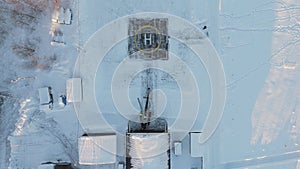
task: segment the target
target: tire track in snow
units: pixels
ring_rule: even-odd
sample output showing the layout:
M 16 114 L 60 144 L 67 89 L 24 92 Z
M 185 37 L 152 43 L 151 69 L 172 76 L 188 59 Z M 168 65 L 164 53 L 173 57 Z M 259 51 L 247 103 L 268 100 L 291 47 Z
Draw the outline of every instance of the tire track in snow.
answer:
M 300 156 L 300 150 L 296 151 L 295 151 L 282 154 L 278 155 L 271 156 L 267 156 L 259 157 L 251 159 L 247 159 L 240 161 L 231 162 L 220 165 L 214 168 L 221 169 L 236 168 L 240 168 L 252 166 L 256 166 L 264 164 L 272 163 L 277 162 L 281 162 L 289 160 L 298 160 Z

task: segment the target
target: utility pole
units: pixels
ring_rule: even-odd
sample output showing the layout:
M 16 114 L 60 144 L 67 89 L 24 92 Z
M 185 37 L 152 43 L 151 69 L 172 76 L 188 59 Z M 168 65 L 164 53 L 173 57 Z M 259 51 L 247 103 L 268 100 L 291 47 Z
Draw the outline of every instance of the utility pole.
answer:
M 137 98 L 140 108 L 140 115 L 139 113 L 140 121 L 142 129 L 146 129 L 147 125 L 151 124 L 150 123 L 151 116 L 151 112 L 149 110 L 149 97 L 151 89 L 149 88 L 147 88 L 146 99 L 146 101 L 144 109 L 143 109 L 139 98 Z

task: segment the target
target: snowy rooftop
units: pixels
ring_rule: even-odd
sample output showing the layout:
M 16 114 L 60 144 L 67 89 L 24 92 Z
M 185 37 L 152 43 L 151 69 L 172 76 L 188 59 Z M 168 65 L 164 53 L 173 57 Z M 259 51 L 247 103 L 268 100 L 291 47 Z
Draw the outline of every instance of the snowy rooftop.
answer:
M 115 163 L 116 161 L 116 135 L 99 135 L 97 136 L 83 136 L 79 138 L 78 143 L 79 159 L 79 163 L 83 165 L 91 165 L 104 164 L 108 164 Z
M 55 165 L 56 164 L 43 164 L 39 166 L 38 169 L 54 169 Z
M 49 104 L 50 100 L 50 95 L 49 91 L 50 92 L 48 87 L 43 87 L 45 88 L 41 88 L 37 91 L 39 91 L 39 94 L 40 104 Z
M 130 165 L 131 165 L 133 169 L 154 169 L 152 168 L 161 169 L 169 169 L 169 159 L 170 161 L 169 153 L 170 147 L 169 143 L 170 139 L 168 133 L 130 133 L 126 136 L 128 137 L 127 148 L 128 154 L 130 158 Z
M 72 79 L 68 79 L 66 83 L 66 87 L 67 101 L 70 102 L 80 102 L 82 98 L 82 92 L 81 83 L 81 79 L 79 78 L 70 78 Z

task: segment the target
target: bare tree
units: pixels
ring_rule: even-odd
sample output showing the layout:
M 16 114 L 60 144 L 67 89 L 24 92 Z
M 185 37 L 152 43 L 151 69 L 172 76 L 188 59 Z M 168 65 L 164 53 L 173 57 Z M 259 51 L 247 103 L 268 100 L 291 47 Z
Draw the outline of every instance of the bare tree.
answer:
M 28 59 L 32 58 L 34 54 L 35 50 L 35 46 L 29 42 L 25 44 L 14 44 L 12 47 L 13 52 L 17 55 L 23 58 Z

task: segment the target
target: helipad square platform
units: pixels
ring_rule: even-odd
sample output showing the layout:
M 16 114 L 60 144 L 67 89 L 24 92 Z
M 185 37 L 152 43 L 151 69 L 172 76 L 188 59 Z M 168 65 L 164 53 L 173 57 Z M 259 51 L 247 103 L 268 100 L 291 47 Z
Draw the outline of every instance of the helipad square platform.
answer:
M 161 59 L 165 60 L 168 59 L 168 44 L 169 46 L 168 39 L 168 19 L 166 18 L 143 19 L 139 18 L 130 18 L 129 20 L 128 33 L 129 37 L 128 42 L 128 54 L 130 58 L 144 59 L 147 60 Z

